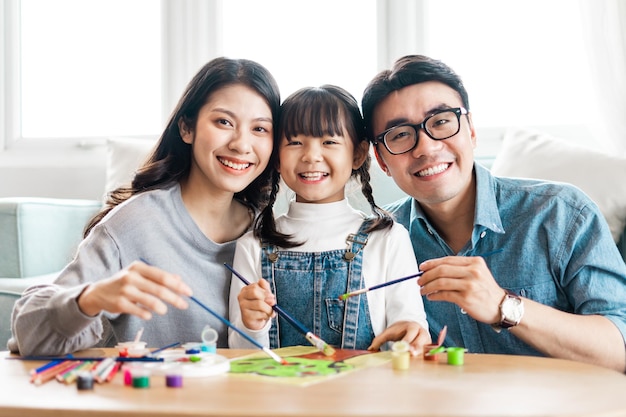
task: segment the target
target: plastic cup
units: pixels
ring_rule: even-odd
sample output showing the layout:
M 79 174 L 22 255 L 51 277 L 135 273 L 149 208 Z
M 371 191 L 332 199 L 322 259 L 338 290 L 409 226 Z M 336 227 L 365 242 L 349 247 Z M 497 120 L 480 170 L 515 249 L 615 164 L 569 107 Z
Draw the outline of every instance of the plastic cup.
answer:
M 425 361 L 438 361 L 439 359 L 439 354 L 442 350 L 442 349 L 439 345 L 435 344 L 424 345 L 423 357 Z M 431 354 L 429 352 L 433 351 L 431 350 L 435 350 L 435 352 Z
M 150 388 L 150 372 L 146 370 L 140 369 L 131 369 L 132 379 L 132 387 L 137 388 Z
M 392 351 L 392 368 L 395 370 L 400 370 L 404 371 L 409 369 L 410 358 L 409 345 L 406 341 L 398 341 L 393 344 L 391 349 Z
M 447 360 L 448 364 L 453 365 L 464 365 L 464 354 L 466 349 L 462 347 L 448 347 L 447 350 Z

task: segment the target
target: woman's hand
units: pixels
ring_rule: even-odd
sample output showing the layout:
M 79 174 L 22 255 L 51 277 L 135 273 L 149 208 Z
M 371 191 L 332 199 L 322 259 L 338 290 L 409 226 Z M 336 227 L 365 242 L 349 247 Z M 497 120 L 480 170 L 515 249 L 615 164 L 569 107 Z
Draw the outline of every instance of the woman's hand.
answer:
M 185 284 L 180 276 L 167 272 L 139 261 L 136 261 L 110 278 L 96 282 L 86 287 L 78 298 L 78 306 L 85 315 L 95 316 L 104 311 L 112 313 L 120 313 L 134 315 L 146 320 L 151 318 L 153 312 L 162 315 L 167 312 L 166 303 L 185 310 L 189 305 L 181 296 L 192 296 L 192 290 Z

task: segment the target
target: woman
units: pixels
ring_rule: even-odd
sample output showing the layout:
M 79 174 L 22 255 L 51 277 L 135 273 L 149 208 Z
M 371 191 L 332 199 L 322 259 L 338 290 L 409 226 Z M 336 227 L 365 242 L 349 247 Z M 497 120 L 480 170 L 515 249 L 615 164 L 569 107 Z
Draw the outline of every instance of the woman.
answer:
M 227 347 L 227 330 L 223 324 L 196 305 L 188 305 L 184 296 L 194 295 L 222 315 L 227 315 L 230 283 L 230 275 L 222 263 L 232 261 L 236 239 L 248 230 L 258 210 L 262 208 L 269 175 L 267 167 L 273 144 L 273 124 L 279 114 L 280 97 L 276 81 L 266 69 L 253 61 L 218 58 L 206 64 L 191 81 L 179 102 L 151 157 L 138 171 L 130 187 L 118 188 L 109 195 L 106 208 L 90 222 L 75 258 L 61 273 L 53 285 L 29 288 L 15 304 L 12 321 L 13 338 L 9 342 L 9 350 L 25 355 L 58 355 L 96 346 L 110 346 L 133 339 L 142 328 L 143 341 L 154 348 L 176 342 L 199 342 L 202 329 L 208 324 L 219 332 L 218 347 Z

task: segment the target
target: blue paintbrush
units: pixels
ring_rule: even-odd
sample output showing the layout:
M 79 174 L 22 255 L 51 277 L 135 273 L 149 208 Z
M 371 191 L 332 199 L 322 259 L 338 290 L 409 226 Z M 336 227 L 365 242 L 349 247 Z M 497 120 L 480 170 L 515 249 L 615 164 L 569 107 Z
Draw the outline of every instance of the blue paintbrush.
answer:
M 335 349 L 309 330 L 300 322 L 276 304 L 272 307 L 274 311 L 290 323 L 295 328 L 304 335 L 307 340 L 320 351 L 329 357 L 335 353 Z M 229 265 L 225 263 L 224 265 L 245 284 L 250 285 L 249 281 L 236 271 Z
M 367 288 L 361 289 L 340 295 L 338 298 L 343 301 L 350 297 L 381 288 L 399 283 L 400 282 L 421 276 L 423 273 L 423 271 L 418 272 L 418 273 L 404 277 L 393 280 L 380 284 Z M 477 256 L 486 257 L 493 255 L 497 253 L 502 252 L 502 249 L 495 250 Z
M 262 350 L 273 359 L 277 362 L 281 364 L 287 364 L 288 362 L 269 349 L 263 346 L 237 327 L 224 317 L 219 314 L 193 296 L 188 297 L 205 310 L 221 321 L 226 325 L 238 333 L 247 340 L 255 346 Z M 140 260 L 150 266 L 150 263 L 141 257 Z
M 287 364 L 288 362 L 269 349 L 263 346 L 248 335 L 244 332 L 235 326 L 228 320 L 217 313 L 193 296 L 190 296 L 189 298 L 211 314 L 217 318 L 229 327 L 238 333 L 251 343 L 257 347 L 262 350 L 273 359 L 277 362 L 281 364 Z

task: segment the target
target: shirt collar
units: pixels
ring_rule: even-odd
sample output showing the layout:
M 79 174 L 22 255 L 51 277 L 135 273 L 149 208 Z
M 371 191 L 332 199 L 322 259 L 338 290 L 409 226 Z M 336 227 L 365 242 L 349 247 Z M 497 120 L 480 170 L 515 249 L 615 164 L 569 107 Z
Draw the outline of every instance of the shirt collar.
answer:
M 497 233 L 503 233 L 505 232 L 503 227 L 498 207 L 496 195 L 496 183 L 495 179 L 491 174 L 488 169 L 477 163 L 474 163 L 474 174 L 476 178 L 476 188 L 477 186 L 474 225 L 474 230 L 481 229 L 481 226 L 489 229 Z M 427 225 L 429 223 L 420 205 L 413 199 L 411 214 L 411 219 L 422 219 Z
M 476 178 L 476 185 L 477 189 L 476 196 L 476 202 L 474 228 L 478 226 L 483 226 L 497 233 L 503 233 L 505 232 L 503 227 L 498 206 L 498 202 L 496 194 L 496 189 L 497 185 L 495 179 L 491 174 L 489 170 L 478 163 L 474 163 L 474 171 Z

